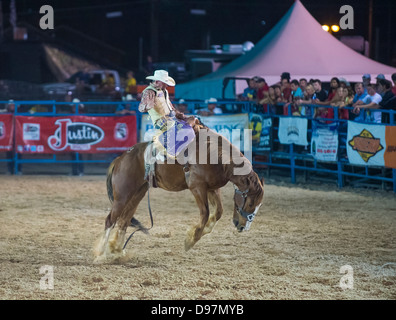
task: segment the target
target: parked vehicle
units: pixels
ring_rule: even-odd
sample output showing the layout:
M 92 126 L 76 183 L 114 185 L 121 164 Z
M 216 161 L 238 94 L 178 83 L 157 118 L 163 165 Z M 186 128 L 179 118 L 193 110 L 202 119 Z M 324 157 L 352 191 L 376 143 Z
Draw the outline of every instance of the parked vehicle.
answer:
M 115 91 L 123 91 L 121 84 L 121 80 L 118 72 L 114 70 L 93 70 L 88 72 L 90 76 L 90 80 L 86 87 L 87 91 L 93 93 L 98 93 L 101 86 L 109 75 L 114 78 Z M 59 95 L 74 94 L 77 90 L 77 81 L 81 76 L 83 72 L 77 72 L 64 82 L 43 84 L 42 88 L 45 94 L 58 96 Z

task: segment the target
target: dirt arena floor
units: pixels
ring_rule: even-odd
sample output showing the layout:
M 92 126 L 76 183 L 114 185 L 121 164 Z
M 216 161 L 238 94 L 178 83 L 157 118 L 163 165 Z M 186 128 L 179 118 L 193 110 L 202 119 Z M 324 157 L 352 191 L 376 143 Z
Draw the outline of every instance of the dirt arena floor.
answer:
M 287 184 L 268 180 L 265 189 L 265 200 L 249 232 L 238 234 L 232 224 L 232 204 L 233 186 L 229 184 L 223 188 L 222 197 L 226 212 L 210 234 L 205 236 L 188 252 L 184 252 L 184 240 L 187 229 L 198 221 L 198 211 L 190 191 L 175 193 L 154 189 L 150 194 L 155 225 L 148 236 L 138 231 L 128 245 L 126 259 L 122 263 L 97 265 L 93 264 L 92 247 L 104 228 L 104 221 L 110 207 L 106 192 L 104 175 L 76 177 L 62 176 L 10 176 L 0 175 L 0 299 L 227 299 L 396 299 L 396 197 L 392 192 L 345 189 L 340 192 L 333 186 L 307 187 L 293 187 Z M 138 208 L 137 217 L 149 227 L 147 195 Z M 53 289 L 48 288 L 47 273 L 39 272 L 53 269 Z M 341 284 L 348 286 L 342 290 Z

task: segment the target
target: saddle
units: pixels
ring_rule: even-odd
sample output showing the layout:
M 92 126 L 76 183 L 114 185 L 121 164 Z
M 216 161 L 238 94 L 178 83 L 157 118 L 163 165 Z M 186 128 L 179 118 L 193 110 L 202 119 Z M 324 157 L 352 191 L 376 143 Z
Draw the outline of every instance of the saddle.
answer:
M 145 180 L 149 182 L 149 186 L 157 189 L 158 185 L 155 177 L 155 173 L 157 162 L 164 163 L 167 157 L 175 160 L 180 153 L 183 152 L 194 139 L 199 130 L 204 127 L 200 120 L 193 116 L 187 117 L 182 113 L 178 113 L 175 118 L 167 119 L 166 117 L 156 124 L 156 132 L 147 146 L 144 153 L 145 173 Z M 184 171 L 188 180 L 188 164 L 185 164 Z M 184 140 L 180 141 L 176 137 L 180 138 L 180 133 Z

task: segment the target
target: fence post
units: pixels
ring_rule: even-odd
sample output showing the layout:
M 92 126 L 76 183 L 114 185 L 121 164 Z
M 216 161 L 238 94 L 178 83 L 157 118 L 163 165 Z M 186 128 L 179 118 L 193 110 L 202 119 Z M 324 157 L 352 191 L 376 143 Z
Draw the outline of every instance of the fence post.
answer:
M 393 186 L 393 192 L 396 193 L 396 169 L 392 169 Z
M 337 162 L 337 164 L 338 183 L 338 186 L 340 189 L 343 188 L 343 180 L 342 167 L 342 163 L 339 158 Z
M 292 184 L 295 184 L 296 182 L 295 165 L 295 163 L 294 150 L 292 142 L 289 146 L 290 163 L 291 165 L 291 180 Z

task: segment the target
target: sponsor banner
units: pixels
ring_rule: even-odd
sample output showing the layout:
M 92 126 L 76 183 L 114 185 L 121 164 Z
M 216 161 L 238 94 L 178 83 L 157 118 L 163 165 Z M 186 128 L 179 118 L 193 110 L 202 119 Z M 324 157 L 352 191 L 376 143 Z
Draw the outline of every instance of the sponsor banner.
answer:
M 222 135 L 238 147 L 243 151 L 244 130 L 249 128 L 249 114 L 234 114 L 232 115 L 218 115 L 203 117 L 205 116 L 199 116 L 199 118 L 203 124 L 205 124 L 209 128 Z M 151 120 L 147 114 L 142 114 L 140 137 L 141 141 L 151 141 L 154 134 L 153 125 Z
M 271 151 L 271 141 L 272 125 L 272 121 L 271 117 L 267 117 L 263 115 L 259 114 L 253 114 L 255 113 L 249 115 L 249 127 L 252 131 L 252 147 L 253 151 Z
M 308 146 L 307 135 L 307 130 L 308 120 L 304 118 L 292 117 L 280 117 L 279 124 L 279 129 L 278 134 L 279 140 L 281 144 L 289 144 L 293 143 L 297 145 Z
M 375 125 L 350 121 L 348 121 L 347 148 L 347 153 L 349 161 L 352 164 L 360 165 L 381 166 L 385 166 L 384 155 L 386 148 L 386 126 L 382 125 Z
M 13 126 L 13 114 L 0 114 L 0 152 L 7 151 L 11 151 L 13 148 L 13 132 L 14 134 Z
M 385 132 L 386 142 L 386 147 L 384 155 L 385 166 L 387 167 L 396 169 L 396 126 L 386 126 Z
M 316 121 L 312 121 L 312 130 L 311 149 L 311 153 L 317 161 L 337 161 L 338 141 L 338 123 L 330 124 L 323 124 Z
M 69 152 L 92 153 L 122 152 L 128 149 L 137 142 L 137 133 L 136 116 L 111 117 L 74 116 L 58 117 L 15 116 L 16 134 L 16 152 L 21 153 L 46 153 Z

